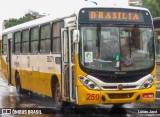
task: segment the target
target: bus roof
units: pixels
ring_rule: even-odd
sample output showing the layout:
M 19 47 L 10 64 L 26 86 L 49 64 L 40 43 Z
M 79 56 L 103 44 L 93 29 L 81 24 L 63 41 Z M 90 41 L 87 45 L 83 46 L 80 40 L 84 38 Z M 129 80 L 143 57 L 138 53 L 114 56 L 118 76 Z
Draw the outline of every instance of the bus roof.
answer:
M 54 15 L 52 15 L 44 17 L 37 19 L 21 24 L 8 28 L 3 30 L 2 33 L 3 35 L 7 33 L 12 33 L 13 31 L 20 30 L 22 29 L 31 27 L 40 25 L 41 24 L 46 24 L 44 23 L 55 21 L 62 20 L 69 17 L 74 16 L 76 16 L 78 13 L 80 9 L 85 8 L 119 8 L 132 9 L 145 10 L 149 12 L 149 10 L 145 8 L 140 7 L 124 6 L 118 6 L 120 7 L 114 6 L 106 7 L 103 5 L 96 7 L 98 6 L 93 5 L 89 5 L 89 7 L 87 6 L 82 7 L 72 10 L 67 10 L 70 12 L 61 13 L 59 12 L 58 14 Z
M 61 20 L 65 18 L 73 16 L 75 14 L 72 14 L 72 15 L 60 17 L 55 18 L 55 16 L 50 15 L 52 16 L 48 16 L 40 18 L 30 21 L 17 25 L 3 30 L 2 33 L 3 34 L 11 32 L 16 30 L 20 30 L 25 28 L 29 28 L 34 26 L 38 26 L 38 25 L 47 23 L 48 22 L 54 21 Z

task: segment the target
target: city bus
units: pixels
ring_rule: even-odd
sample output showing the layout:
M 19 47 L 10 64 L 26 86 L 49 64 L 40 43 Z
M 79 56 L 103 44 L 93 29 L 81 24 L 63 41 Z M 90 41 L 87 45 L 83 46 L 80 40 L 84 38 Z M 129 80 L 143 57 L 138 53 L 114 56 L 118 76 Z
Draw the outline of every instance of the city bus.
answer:
M 32 92 L 52 97 L 56 104 L 63 104 L 67 102 L 79 105 L 102 104 L 121 104 L 135 102 L 152 102 L 155 100 L 156 90 L 156 69 L 153 24 L 152 17 L 149 11 L 144 8 L 132 7 L 128 6 L 129 7 L 86 7 L 78 10 L 72 14 L 65 16 L 49 16 L 28 22 L 3 30 L 2 37 L 2 70 L 4 78 L 12 85 L 16 86 L 17 92 L 20 94 Z

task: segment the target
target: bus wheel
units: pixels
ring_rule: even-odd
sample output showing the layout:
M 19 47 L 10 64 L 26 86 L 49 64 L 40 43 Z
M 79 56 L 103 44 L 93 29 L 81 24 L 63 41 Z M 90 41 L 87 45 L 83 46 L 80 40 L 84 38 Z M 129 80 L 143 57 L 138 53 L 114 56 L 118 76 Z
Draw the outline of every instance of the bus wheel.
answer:
M 61 95 L 60 86 L 58 81 L 57 81 L 54 87 L 54 93 L 53 91 L 54 95 L 54 102 L 55 106 L 61 108 L 63 104 L 62 100 L 60 99 L 62 98 Z
M 20 77 L 19 73 L 16 73 L 16 81 L 15 79 L 16 83 L 16 89 L 18 94 L 23 94 L 24 92 L 25 91 L 21 88 Z
M 62 99 L 62 97 L 59 83 L 57 79 L 55 78 L 53 78 L 57 80 L 53 80 L 52 83 L 52 90 L 53 88 L 52 93 L 54 104 L 55 107 L 61 109 L 65 108 L 69 108 L 70 107 L 70 103 L 68 102 L 64 102 Z

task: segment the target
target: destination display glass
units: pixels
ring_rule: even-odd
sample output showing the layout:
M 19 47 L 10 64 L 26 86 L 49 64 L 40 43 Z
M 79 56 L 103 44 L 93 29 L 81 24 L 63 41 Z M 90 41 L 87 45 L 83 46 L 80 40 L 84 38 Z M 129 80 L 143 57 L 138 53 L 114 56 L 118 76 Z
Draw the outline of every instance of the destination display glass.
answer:
M 147 24 L 151 24 L 151 20 L 149 12 L 140 10 L 126 9 L 117 9 L 113 8 L 115 9 L 110 8 L 106 9 L 108 8 L 84 8 L 86 9 L 82 9 L 79 14 L 79 22 L 82 23 L 87 23 L 100 22 L 104 23 L 105 22 L 109 22 L 122 23 L 120 22 L 127 23 L 134 23 Z

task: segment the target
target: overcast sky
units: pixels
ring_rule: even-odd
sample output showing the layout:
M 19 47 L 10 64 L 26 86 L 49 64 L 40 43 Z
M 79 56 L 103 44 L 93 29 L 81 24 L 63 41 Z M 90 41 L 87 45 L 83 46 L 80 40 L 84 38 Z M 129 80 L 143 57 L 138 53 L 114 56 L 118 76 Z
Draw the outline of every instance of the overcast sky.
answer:
M 67 1 L 72 1 L 70 0 L 0 0 L 0 17 L 4 19 L 11 18 L 15 18 L 23 16 L 27 10 L 31 10 L 39 12 L 42 14 L 43 13 L 51 14 L 52 13 L 58 9 L 59 10 L 63 8 L 64 7 L 66 7 L 66 5 L 65 5 Z
M 41 14 L 48 14 L 52 15 L 53 14 L 55 15 L 59 13 L 64 13 L 72 11 L 76 8 L 82 6 L 83 6 L 82 3 L 89 4 L 94 4 L 90 2 L 86 2 L 85 0 L 0 0 L 0 30 L 1 28 L 1 22 L 5 19 L 14 18 L 18 18 L 24 16 L 27 12 L 28 10 L 32 10 L 40 13 Z M 112 1 L 117 1 L 115 2 L 121 1 L 121 3 L 126 4 L 123 2 L 128 0 L 90 0 L 88 1 L 95 1 L 99 3 L 99 4 L 103 4 L 104 1 L 106 2 L 105 4 L 109 4 Z

